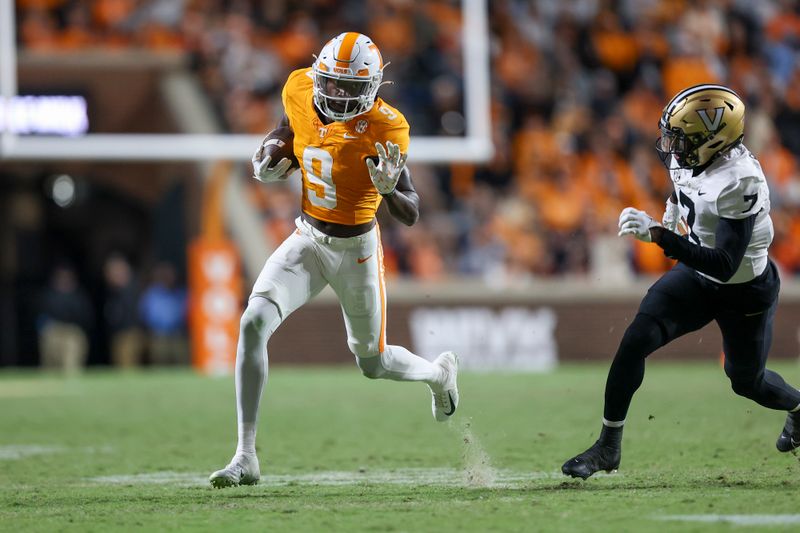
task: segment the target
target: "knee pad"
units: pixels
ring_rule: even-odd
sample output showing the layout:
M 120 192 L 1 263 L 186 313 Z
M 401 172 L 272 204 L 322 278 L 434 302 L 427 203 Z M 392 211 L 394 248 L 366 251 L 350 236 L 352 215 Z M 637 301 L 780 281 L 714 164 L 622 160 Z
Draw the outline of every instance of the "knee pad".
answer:
M 372 379 L 379 379 L 384 375 L 385 371 L 381 359 L 381 355 L 369 357 L 362 357 L 356 356 L 357 364 L 365 377 Z
M 734 392 L 738 395 L 748 398 L 752 397 L 755 390 L 755 386 L 753 380 L 735 380 L 731 379 L 731 387 Z
M 271 300 L 260 297 L 250 299 L 246 308 L 242 315 L 240 322 L 240 327 L 242 335 L 256 335 L 260 337 L 265 334 L 269 337 L 281 322 L 281 316 L 277 305 Z
M 730 380 L 732 390 L 738 395 L 748 398 L 752 398 L 756 393 L 758 385 L 763 378 L 763 372 L 759 373 L 754 373 L 738 371 L 734 370 L 730 365 L 726 364 L 725 371 Z
M 377 339 L 358 340 L 348 338 L 348 346 L 352 354 L 361 359 L 380 359 L 380 353 L 378 350 L 378 343 Z

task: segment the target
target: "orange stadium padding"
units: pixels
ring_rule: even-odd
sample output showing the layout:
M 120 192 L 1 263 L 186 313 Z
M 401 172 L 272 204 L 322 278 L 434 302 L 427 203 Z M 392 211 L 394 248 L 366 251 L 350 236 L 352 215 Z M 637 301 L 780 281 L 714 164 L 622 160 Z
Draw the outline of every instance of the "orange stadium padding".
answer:
M 231 371 L 235 361 L 239 317 L 241 312 L 241 295 L 242 285 L 238 252 L 233 243 L 223 240 L 208 239 L 201 237 L 193 242 L 189 247 L 188 257 L 189 261 L 188 277 L 189 287 L 189 321 L 192 350 L 192 363 L 195 368 L 204 373 L 223 374 Z
M 240 257 L 237 247 L 224 236 L 222 197 L 231 168 L 230 162 L 218 162 L 213 168 L 205 189 L 202 218 L 203 223 L 201 235 L 190 243 L 188 250 L 189 324 L 193 366 L 202 373 L 221 374 L 229 373 L 234 367 L 239 319 L 241 311 L 242 282 Z

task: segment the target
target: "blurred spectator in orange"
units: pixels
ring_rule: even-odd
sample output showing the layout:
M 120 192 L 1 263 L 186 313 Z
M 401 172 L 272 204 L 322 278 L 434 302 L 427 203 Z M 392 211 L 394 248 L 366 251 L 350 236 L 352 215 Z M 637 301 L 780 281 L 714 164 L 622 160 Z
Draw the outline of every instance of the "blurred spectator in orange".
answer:
M 562 167 L 540 175 L 535 188 L 535 204 L 539 219 L 549 229 L 561 232 L 569 232 L 576 231 L 581 225 L 589 207 L 589 192 L 583 183 L 573 178 L 568 169 Z
M 663 92 L 670 98 L 681 90 L 687 87 L 704 83 L 719 83 L 722 74 L 719 62 L 715 55 L 702 55 L 702 41 L 693 33 L 679 29 L 675 38 L 675 43 L 672 49 L 673 53 L 666 58 L 662 71 Z
M 593 26 L 590 30 L 592 43 L 600 61 L 604 66 L 620 75 L 628 75 L 633 71 L 637 63 L 639 56 L 638 44 L 633 34 L 624 28 L 618 14 L 607 5 L 596 17 L 593 21 Z
M 61 50 L 75 50 L 85 48 L 92 46 L 96 43 L 96 37 L 91 26 L 91 14 L 88 7 L 85 3 L 79 2 L 69 6 L 66 13 L 67 20 L 66 27 L 58 39 L 58 48 Z
M 31 8 L 25 11 L 20 22 L 19 31 L 22 41 L 27 49 L 38 51 L 51 51 L 57 49 L 58 43 L 58 30 L 55 19 L 52 13 L 42 9 Z
M 675 261 L 670 259 L 665 256 L 662 250 L 654 246 L 647 246 L 645 242 L 637 241 L 633 243 L 633 261 L 637 272 L 654 275 L 660 274 L 674 266 Z
M 795 217 L 791 217 L 785 212 L 779 212 L 772 216 L 775 229 L 775 238 L 773 244 L 770 249 L 770 256 L 774 258 L 780 265 L 784 269 L 790 274 L 797 275 L 800 271 L 800 218 Z

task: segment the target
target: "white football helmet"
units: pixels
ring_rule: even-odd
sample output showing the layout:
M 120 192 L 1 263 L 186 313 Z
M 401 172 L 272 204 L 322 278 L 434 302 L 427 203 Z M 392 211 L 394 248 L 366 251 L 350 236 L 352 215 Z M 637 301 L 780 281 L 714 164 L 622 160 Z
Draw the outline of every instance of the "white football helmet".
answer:
M 314 103 L 322 114 L 335 121 L 347 121 L 370 110 L 374 104 L 382 79 L 384 65 L 379 49 L 368 36 L 354 32 L 347 32 L 339 35 L 328 42 L 316 58 L 312 66 L 312 75 L 314 83 L 313 93 Z

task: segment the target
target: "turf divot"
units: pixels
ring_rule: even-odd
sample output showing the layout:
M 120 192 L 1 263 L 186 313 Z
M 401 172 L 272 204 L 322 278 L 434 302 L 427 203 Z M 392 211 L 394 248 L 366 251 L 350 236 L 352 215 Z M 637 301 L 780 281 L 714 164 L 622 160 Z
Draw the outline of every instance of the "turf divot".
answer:
M 472 418 L 460 419 L 457 426 L 460 433 L 463 445 L 464 477 L 464 482 L 466 486 L 477 487 L 488 487 L 494 485 L 497 480 L 497 473 L 491 464 L 490 457 L 481 444 L 472 429 Z

